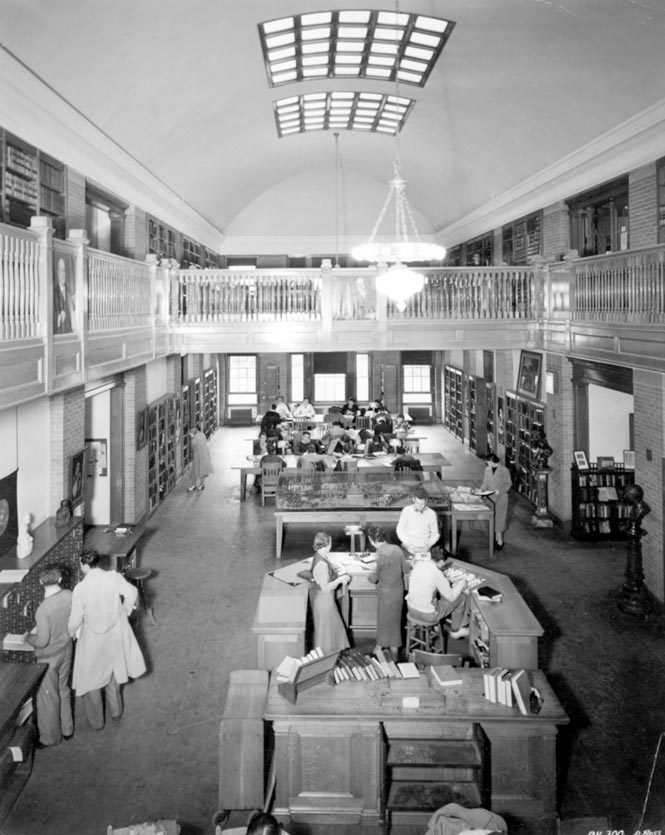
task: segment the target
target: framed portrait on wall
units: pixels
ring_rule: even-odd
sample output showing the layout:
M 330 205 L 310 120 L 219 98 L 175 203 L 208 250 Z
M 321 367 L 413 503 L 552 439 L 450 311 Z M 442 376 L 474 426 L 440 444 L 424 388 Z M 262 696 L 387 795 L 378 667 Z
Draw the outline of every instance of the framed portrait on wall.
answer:
M 597 459 L 597 469 L 615 469 L 615 461 L 614 457 L 610 456 L 599 456 Z
M 108 477 L 107 439 L 86 439 L 89 453 L 87 471 L 89 477 Z
M 580 469 L 589 469 L 589 467 L 585 451 L 573 451 L 575 465 Z
M 70 467 L 70 494 L 69 496 L 72 510 L 85 501 L 86 487 L 87 458 L 88 452 L 87 447 L 72 456 Z
M 73 255 L 55 251 L 53 258 L 53 329 L 55 334 L 63 334 L 72 333 L 76 328 L 75 312 L 76 308 L 75 279 L 75 267 Z
M 517 391 L 519 395 L 535 399 L 539 399 L 541 383 L 542 361 L 542 354 L 525 350 L 521 350 L 517 384 Z
M 148 426 L 148 408 L 138 411 L 136 417 L 136 450 L 138 451 L 144 448 L 147 442 Z

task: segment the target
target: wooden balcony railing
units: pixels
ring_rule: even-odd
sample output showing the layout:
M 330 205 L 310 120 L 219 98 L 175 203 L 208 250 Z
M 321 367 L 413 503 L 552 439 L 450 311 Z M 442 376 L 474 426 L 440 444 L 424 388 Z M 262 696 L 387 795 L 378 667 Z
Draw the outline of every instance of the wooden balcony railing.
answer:
M 665 323 L 665 245 L 652 248 L 607 255 L 573 261 L 572 265 L 574 278 L 572 318 L 577 321 L 598 322 L 661 324 Z
M 32 233 L 0 225 L 0 340 L 17 340 L 40 337 L 40 242 Z
M 156 309 L 152 284 L 152 276 L 153 270 L 150 264 L 136 261 L 96 250 L 88 250 L 88 331 L 94 332 L 152 325 L 152 315 Z

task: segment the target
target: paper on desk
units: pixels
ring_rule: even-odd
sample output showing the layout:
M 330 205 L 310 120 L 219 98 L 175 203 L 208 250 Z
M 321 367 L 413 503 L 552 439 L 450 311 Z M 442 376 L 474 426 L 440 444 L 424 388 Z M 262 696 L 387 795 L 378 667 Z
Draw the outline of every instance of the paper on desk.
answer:
M 282 567 L 273 571 L 269 572 L 270 575 L 283 582 L 293 586 L 299 586 L 308 582 L 304 579 L 298 576 L 298 572 L 309 569 L 311 569 L 312 559 L 311 557 L 286 566 Z

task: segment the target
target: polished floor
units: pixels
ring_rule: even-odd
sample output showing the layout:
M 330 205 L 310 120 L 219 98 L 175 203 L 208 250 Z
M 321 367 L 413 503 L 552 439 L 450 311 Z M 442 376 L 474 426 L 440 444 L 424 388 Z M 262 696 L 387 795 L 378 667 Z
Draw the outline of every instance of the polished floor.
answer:
M 209 442 L 215 470 L 203 492 L 187 493 L 183 482 L 148 521 L 140 549 L 140 564 L 155 571 L 146 588 L 156 617 L 143 616 L 137 630 L 149 664 L 149 673 L 126 687 L 124 719 L 97 732 L 88 728 L 77 703 L 75 737 L 55 748 L 36 751 L 33 775 L 0 830 L 3 835 L 105 835 L 108 824 L 116 828 L 161 817 L 178 819 L 184 835 L 213 835 L 212 816 L 219 806 L 217 737 L 230 670 L 254 667 L 257 652 L 251 629 L 261 576 L 275 566 L 273 506 L 262 508 L 259 496 L 251 492 L 246 503 L 239 502 L 239 475 L 231 465 L 250 451 L 251 428 L 219 429 Z M 540 662 L 570 718 L 570 725 L 560 731 L 558 749 L 560 818 L 606 820 L 613 831 L 665 830 L 665 740 L 652 776 L 652 769 L 660 735 L 665 732 L 665 620 L 659 607 L 647 620 L 622 614 L 615 605 L 625 569 L 626 549 L 621 543 L 582 544 L 557 529 L 535 529 L 530 525 L 531 509 L 517 496 L 513 498 L 505 548 L 490 566 L 511 576 L 546 631 L 540 647 Z M 483 465 L 441 427 L 423 427 L 423 451 L 441 451 L 450 463 L 446 479 L 479 477 Z M 483 530 L 463 530 L 459 556 L 484 567 L 490 564 Z M 311 532 L 287 532 L 283 561 L 310 554 Z M 236 810 L 229 823 L 241 824 L 247 812 Z M 342 551 L 345 541 L 341 531 L 335 531 L 335 547 Z

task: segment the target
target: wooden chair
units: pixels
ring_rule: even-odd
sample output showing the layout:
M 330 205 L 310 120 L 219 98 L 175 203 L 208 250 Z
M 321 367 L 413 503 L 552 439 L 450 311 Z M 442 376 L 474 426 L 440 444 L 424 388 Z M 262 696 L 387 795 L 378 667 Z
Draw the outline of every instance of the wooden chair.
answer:
M 281 464 L 268 464 L 261 467 L 261 488 L 262 506 L 265 506 L 265 500 L 267 496 L 276 497 L 277 488 L 283 468 Z
M 453 653 L 439 654 L 416 649 L 409 654 L 409 661 L 413 662 L 420 668 L 425 668 L 429 666 L 434 666 L 449 665 L 455 667 L 461 667 L 462 663 L 462 658 L 461 654 Z
M 371 418 L 366 416 L 357 416 L 355 423 L 355 428 L 359 430 L 364 429 L 371 429 Z
M 315 426 L 315 422 L 310 418 L 294 418 L 292 422 L 292 429 L 294 433 L 297 432 L 307 431 Z

